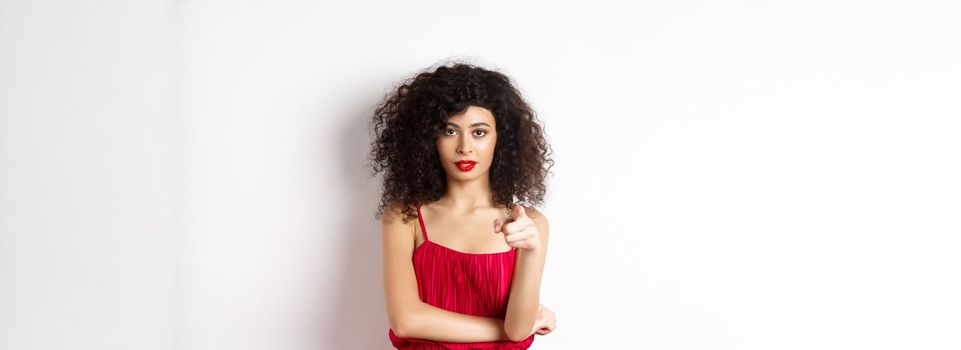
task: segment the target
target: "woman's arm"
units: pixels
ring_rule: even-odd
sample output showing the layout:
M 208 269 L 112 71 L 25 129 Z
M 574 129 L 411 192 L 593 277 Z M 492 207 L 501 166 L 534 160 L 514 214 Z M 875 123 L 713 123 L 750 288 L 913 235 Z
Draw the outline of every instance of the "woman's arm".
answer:
M 403 329 L 399 334 L 395 328 L 395 332 L 400 337 L 426 339 L 445 342 L 480 342 L 510 340 L 504 330 L 504 319 L 474 316 L 453 312 L 421 302 L 417 310 L 412 312 Z
M 518 247 L 504 326 L 509 339 L 513 341 L 520 341 L 527 338 L 537 330 L 531 330 L 536 320 L 539 307 L 539 293 L 543 269 L 545 264 L 548 239 L 548 231 L 549 227 L 547 218 L 537 210 L 524 208 L 519 215 L 521 219 L 526 216 L 533 222 L 527 229 L 533 229 L 532 235 L 536 243 L 531 248 Z M 520 224 L 522 220 L 514 220 Z M 510 224 L 505 224 L 504 230 Z M 525 234 L 521 231 L 518 235 Z M 529 216 L 524 212 L 530 212 Z
M 476 342 L 508 340 L 504 327 L 504 321 L 500 319 L 474 316 L 453 312 L 432 306 L 421 301 L 418 295 L 418 288 L 411 258 L 415 242 L 415 226 L 403 223 L 397 206 L 392 206 L 384 210 L 382 246 L 384 283 L 389 324 L 397 336 L 447 342 Z

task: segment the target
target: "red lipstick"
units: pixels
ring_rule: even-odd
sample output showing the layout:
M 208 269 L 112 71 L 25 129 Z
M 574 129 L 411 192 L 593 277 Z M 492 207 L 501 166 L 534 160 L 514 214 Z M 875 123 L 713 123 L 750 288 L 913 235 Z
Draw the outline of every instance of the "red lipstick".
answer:
M 466 160 L 462 160 L 454 163 L 456 164 L 456 165 L 459 170 L 466 172 L 466 171 L 470 171 L 476 165 L 476 161 Z

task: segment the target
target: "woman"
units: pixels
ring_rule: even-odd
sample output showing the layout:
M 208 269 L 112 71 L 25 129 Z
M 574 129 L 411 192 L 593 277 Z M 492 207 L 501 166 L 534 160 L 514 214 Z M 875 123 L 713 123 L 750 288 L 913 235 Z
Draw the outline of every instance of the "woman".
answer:
M 466 64 L 454 64 L 419 73 L 388 94 L 375 111 L 373 125 L 376 137 L 371 150 L 373 174 L 384 172 L 384 188 L 377 215 L 383 219 L 383 268 L 390 341 L 397 349 L 527 349 L 533 341 L 534 334 L 546 335 L 556 328 L 555 314 L 538 302 L 548 240 L 548 219 L 531 205 L 542 203 L 546 190 L 545 179 L 553 162 L 542 130 L 532 110 L 505 74 Z M 515 198 L 529 206 L 515 205 Z

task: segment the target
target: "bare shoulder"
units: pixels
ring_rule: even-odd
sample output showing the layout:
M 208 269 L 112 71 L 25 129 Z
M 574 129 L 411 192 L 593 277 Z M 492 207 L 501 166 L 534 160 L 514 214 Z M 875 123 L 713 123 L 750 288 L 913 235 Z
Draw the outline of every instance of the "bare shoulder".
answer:
M 393 223 L 404 224 L 406 225 L 410 223 L 410 219 L 405 220 L 406 213 L 412 208 L 408 205 L 400 202 L 392 202 L 384 208 L 383 219 L 384 224 Z
M 402 219 L 403 215 L 404 205 L 399 202 L 392 202 L 386 206 L 385 206 L 382 219 L 385 224 L 392 223 L 398 220 Z
M 399 202 L 393 202 L 385 207 L 382 219 L 383 228 L 385 234 L 390 233 L 393 235 L 397 235 L 399 233 L 410 234 L 410 238 L 414 238 L 414 223 L 410 220 L 405 221 L 405 212 L 408 208 L 408 206 Z

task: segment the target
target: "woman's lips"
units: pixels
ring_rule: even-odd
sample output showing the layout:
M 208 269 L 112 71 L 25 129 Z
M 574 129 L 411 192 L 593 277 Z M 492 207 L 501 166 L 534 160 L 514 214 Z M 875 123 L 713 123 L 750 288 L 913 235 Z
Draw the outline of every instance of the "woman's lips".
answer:
M 466 171 L 470 171 L 476 164 L 476 162 L 470 161 L 460 161 L 455 163 L 455 164 L 459 170 L 466 172 Z

